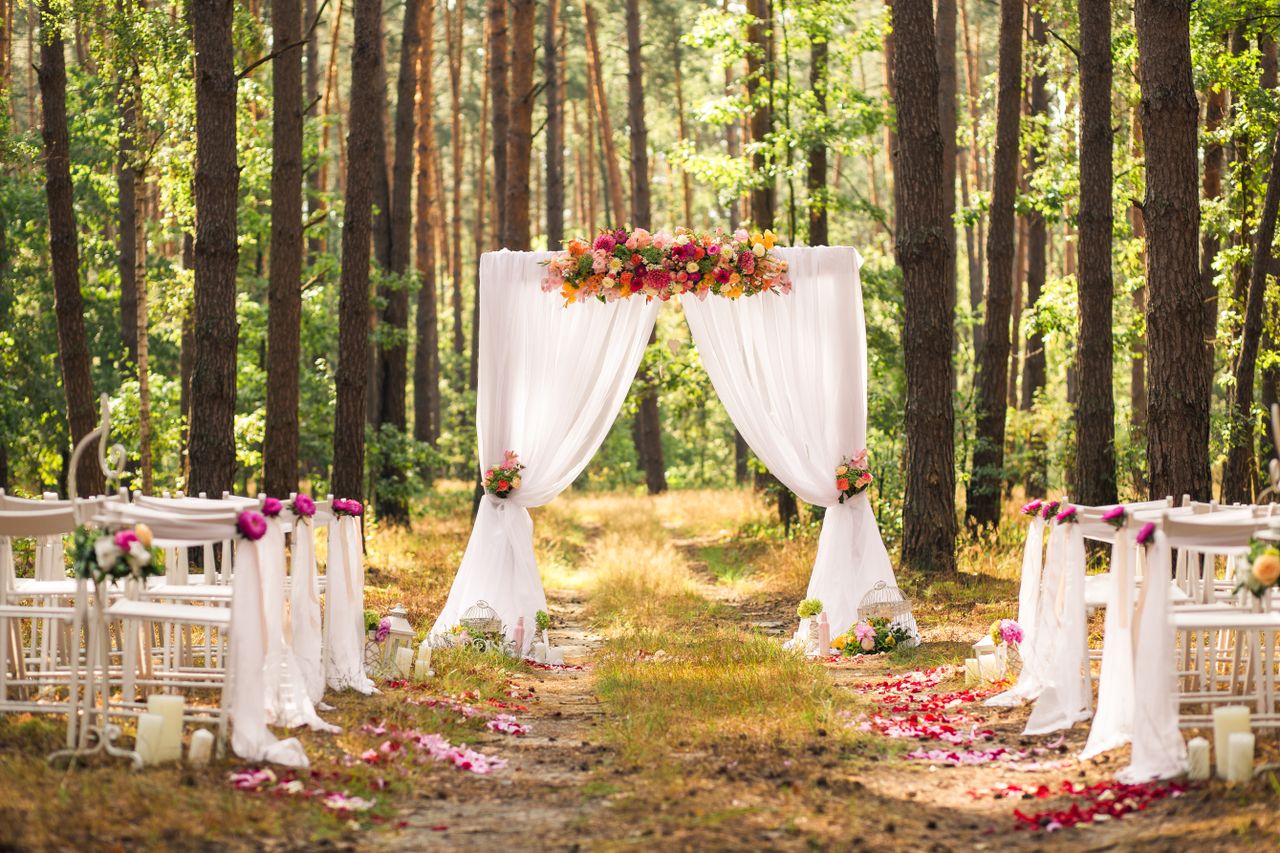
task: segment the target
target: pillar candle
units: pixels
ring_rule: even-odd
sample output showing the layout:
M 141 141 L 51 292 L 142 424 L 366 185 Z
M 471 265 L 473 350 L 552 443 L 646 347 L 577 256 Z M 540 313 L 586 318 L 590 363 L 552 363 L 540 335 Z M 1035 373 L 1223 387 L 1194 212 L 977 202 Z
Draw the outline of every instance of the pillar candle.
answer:
M 537 663 L 546 663 L 547 653 L 547 645 L 540 641 L 533 643 L 530 654 L 530 658 Z
M 1246 783 L 1252 780 L 1254 768 L 1255 737 L 1251 732 L 1245 733 L 1236 732 L 1231 734 L 1228 739 L 1228 765 L 1227 780 L 1232 783 Z
M 1219 777 L 1224 778 L 1228 777 L 1229 760 L 1228 745 L 1230 735 L 1238 733 L 1251 733 L 1249 707 L 1241 705 L 1231 705 L 1215 708 L 1213 712 L 1214 734 L 1214 747 L 1216 771 Z
M 396 650 L 396 668 L 401 676 L 405 678 L 410 677 L 412 671 L 413 657 L 413 652 L 412 648 L 406 647 L 401 647 Z
M 184 699 L 180 696 L 154 694 L 147 697 L 148 712 L 163 717 L 164 725 L 158 751 L 155 757 L 156 762 L 176 762 L 182 758 L 182 746 Z
M 827 615 L 824 611 L 819 617 L 819 622 L 818 655 L 825 657 L 830 653 L 830 626 Z
M 1202 737 L 1197 737 L 1190 740 L 1187 745 L 1188 769 L 1188 779 L 1192 781 L 1204 781 L 1210 778 L 1210 749 L 1208 740 Z
M 969 658 L 965 660 L 965 686 L 972 686 L 978 683 L 980 675 L 978 659 L 974 658 Z
M 135 742 L 135 750 L 141 758 L 144 765 L 151 765 L 161 763 L 161 751 L 165 718 L 159 714 L 153 713 L 142 713 L 138 719 L 137 734 Z
M 208 729 L 197 729 L 192 735 L 188 753 L 188 763 L 194 767 L 205 767 L 210 763 L 215 737 Z

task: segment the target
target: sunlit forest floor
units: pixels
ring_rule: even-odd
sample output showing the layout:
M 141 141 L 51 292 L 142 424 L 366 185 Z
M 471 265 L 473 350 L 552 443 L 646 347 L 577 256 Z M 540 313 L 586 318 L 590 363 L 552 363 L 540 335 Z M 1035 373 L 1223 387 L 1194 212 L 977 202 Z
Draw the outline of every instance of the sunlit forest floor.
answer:
M 1161 798 L 1170 789 L 1085 793 L 1084 786 L 1109 780 L 1128 760 L 1124 749 L 1092 763 L 1075 762 L 1087 725 L 1060 737 L 1022 738 L 1027 711 L 986 709 L 952 671 L 993 618 L 1015 615 L 1021 526 L 1011 522 L 1000 536 L 963 546 L 958 579 L 900 577 L 925 638 L 922 647 L 852 661 L 810 662 L 780 648 L 806 584 L 817 536 L 809 527 L 785 539 L 761 499 L 749 491 L 687 491 L 652 497 L 613 493 L 568 493 L 534 515 L 538 555 L 555 622 L 551 637 L 577 667 L 553 672 L 474 653 L 437 654 L 437 678 L 423 684 L 385 684 L 379 697 L 338 696 L 326 717 L 344 728 L 339 736 L 301 733 L 313 764 L 309 772 L 239 777 L 246 791 L 231 785 L 231 774 L 257 771 L 230 757 L 207 770 L 160 768 L 134 773 L 113 762 L 55 771 L 43 759 L 59 740 L 59 726 L 31 718 L 0 718 L 0 849 L 446 848 L 451 849 L 894 849 L 935 851 L 1015 849 L 1160 850 L 1273 849 L 1280 838 L 1280 784 L 1270 775 L 1235 790 L 1216 783 Z M 469 530 L 470 488 L 460 484 L 440 488 L 411 532 L 375 530 L 369 538 L 367 605 L 380 610 L 403 601 L 419 631 L 426 630 L 446 595 Z M 988 731 L 991 738 L 966 745 L 893 737 L 863 729 L 895 708 L 911 708 L 918 723 L 947 723 L 961 738 Z M 414 736 L 433 732 L 507 765 L 482 775 L 427 758 L 412 746 Z M 1030 829 L 1014 812 L 1046 825 L 1059 813 L 1120 801 L 1146 810 L 1055 832 Z M 935 753 L 999 748 L 1008 747 L 1012 760 L 953 767 Z M 922 691 L 895 679 L 928 670 Z M 1261 750 L 1275 759 L 1276 739 L 1266 735 Z

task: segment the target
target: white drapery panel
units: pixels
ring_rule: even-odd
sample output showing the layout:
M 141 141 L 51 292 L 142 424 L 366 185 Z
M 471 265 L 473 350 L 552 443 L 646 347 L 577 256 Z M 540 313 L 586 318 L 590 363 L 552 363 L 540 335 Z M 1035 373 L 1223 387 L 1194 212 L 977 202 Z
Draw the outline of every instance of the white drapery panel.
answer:
M 290 609 L 291 644 L 305 690 L 312 703 L 317 704 L 322 701 L 325 685 L 322 651 L 323 630 L 315 551 L 315 525 L 323 521 L 318 515 L 315 519 L 294 518 L 292 529 Z
M 1132 736 L 1135 699 L 1132 625 L 1134 604 L 1133 597 L 1136 558 L 1132 534 L 1127 525 L 1118 530 L 1113 544 L 1110 566 L 1110 589 L 1105 616 L 1103 649 L 1099 680 L 1097 708 L 1086 745 L 1080 758 L 1087 759 L 1128 743 Z
M 525 466 L 520 487 L 506 500 L 487 495 L 481 502 L 472 534 L 446 603 L 433 628 L 433 633 L 448 631 L 477 600 L 484 600 L 499 614 L 511 638 L 518 619 L 524 617 L 527 642 L 533 641 L 535 613 L 547 606 L 533 551 L 532 520 L 527 509 L 547 503 L 571 484 L 596 452 L 615 420 L 639 366 L 660 304 L 635 298 L 609 303 L 594 301 L 565 307 L 561 297 L 541 291 L 548 252 L 502 252 L 483 254 L 480 265 L 481 295 L 477 416 L 478 458 L 481 472 L 501 462 L 507 449 L 516 452 Z
M 1045 521 L 1037 516 L 1030 526 L 1025 547 L 1019 601 L 1019 622 L 1025 638 L 1018 648 L 1022 664 L 1017 680 L 1009 689 L 986 700 L 985 705 L 996 707 L 1012 707 L 1037 698 L 1051 675 L 1045 671 L 1046 662 L 1045 643 L 1051 652 L 1052 638 L 1045 638 L 1048 630 L 1039 620 L 1042 580 L 1049 576 L 1060 577 L 1066 549 L 1066 531 L 1062 525 L 1055 524 L 1050 528 L 1046 556 L 1043 545 Z
M 268 560 L 269 540 L 265 537 L 255 542 L 243 541 L 236 546 L 232 601 L 229 680 L 231 695 L 232 749 L 237 756 L 250 761 L 264 761 L 295 767 L 308 767 L 308 759 L 300 742 L 295 738 L 280 740 L 268 729 L 262 679 L 267 656 L 269 630 L 263 588 L 263 566 Z
M 866 446 L 867 355 L 859 270 L 863 259 L 849 246 L 774 250 L 788 264 L 794 290 L 788 295 L 770 293 L 739 299 L 681 297 L 694 341 L 714 387 L 736 427 L 767 468 L 804 501 L 827 508 L 807 596 L 822 600 L 834 635 L 853 626 L 861 598 L 879 581 L 894 583 L 893 570 L 865 493 L 839 504 L 834 472 L 843 457 L 851 456 Z
M 325 678 L 329 687 L 336 690 L 353 689 L 366 695 L 378 692 L 372 680 L 368 678 L 364 667 L 365 623 L 363 599 L 364 573 L 360 524 L 355 517 L 341 515 L 329 527 L 326 600 L 328 610 L 325 650 Z
M 1088 669 L 1087 615 L 1084 595 L 1085 553 L 1082 531 L 1078 522 L 1054 523 L 1065 535 L 1060 539 L 1061 559 L 1052 559 L 1044 570 L 1036 618 L 1037 639 L 1034 645 L 1035 667 L 1043 686 L 1024 730 L 1027 735 L 1043 734 L 1068 728 L 1091 715 L 1091 687 Z

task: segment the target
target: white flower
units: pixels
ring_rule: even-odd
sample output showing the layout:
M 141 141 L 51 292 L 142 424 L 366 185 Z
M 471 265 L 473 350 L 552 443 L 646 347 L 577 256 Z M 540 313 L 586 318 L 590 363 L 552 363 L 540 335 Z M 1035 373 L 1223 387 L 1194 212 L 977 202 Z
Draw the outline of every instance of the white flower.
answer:
M 767 251 L 763 243 L 754 243 L 752 250 L 753 254 L 757 257 L 763 257 Z
M 123 554 L 121 550 L 115 543 L 112 536 L 101 536 L 94 543 L 95 556 L 99 567 L 103 572 L 109 572 Z
M 130 550 L 125 556 L 132 570 L 138 572 L 141 568 L 150 564 L 152 557 L 151 552 L 139 541 L 134 541 L 131 545 Z
M 686 264 L 686 271 L 691 273 L 698 272 L 698 263 L 691 261 Z

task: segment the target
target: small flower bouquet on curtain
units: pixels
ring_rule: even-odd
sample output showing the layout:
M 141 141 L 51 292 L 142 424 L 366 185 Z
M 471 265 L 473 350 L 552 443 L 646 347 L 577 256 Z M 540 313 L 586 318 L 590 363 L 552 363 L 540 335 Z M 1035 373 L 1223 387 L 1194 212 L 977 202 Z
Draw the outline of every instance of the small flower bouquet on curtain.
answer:
M 844 458 L 835 470 L 836 486 L 840 494 L 839 502 L 844 503 L 846 499 L 851 498 L 865 491 L 873 481 L 873 477 L 868 467 L 867 462 L 868 451 L 864 448 L 853 456 Z
M 1236 581 L 1235 592 L 1248 591 L 1259 602 L 1280 579 L 1280 544 L 1275 541 L 1253 539 L 1248 552 L 1237 557 L 1234 576 Z
M 505 452 L 503 461 L 497 465 L 486 470 L 483 479 L 483 487 L 487 493 L 499 498 L 506 499 L 521 485 L 521 472 L 527 467 L 519 462 L 518 455 L 515 451 L 509 450 Z
M 94 581 L 96 585 L 123 579 L 143 580 L 147 577 L 163 573 L 163 568 L 157 565 L 151 550 L 152 536 L 151 530 L 144 524 L 139 524 L 132 528 L 123 528 L 113 533 L 96 534 L 84 527 L 77 528 L 74 535 L 73 568 L 76 576 Z

